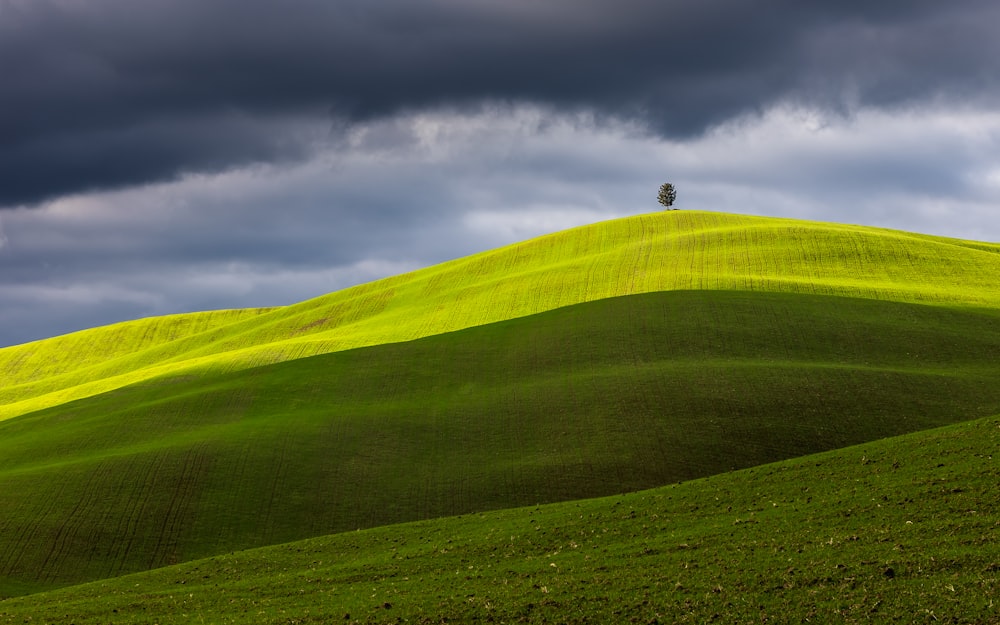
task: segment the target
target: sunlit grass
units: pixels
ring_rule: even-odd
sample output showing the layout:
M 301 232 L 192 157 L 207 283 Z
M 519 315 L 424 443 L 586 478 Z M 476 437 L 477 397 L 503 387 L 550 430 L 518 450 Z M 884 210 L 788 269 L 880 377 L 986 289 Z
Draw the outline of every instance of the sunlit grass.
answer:
M 1000 245 L 962 241 L 866 227 L 689 211 L 668 211 L 585 226 L 364 285 L 277 310 L 202 315 L 195 322 L 183 315 L 135 322 L 121 329 L 112 327 L 0 350 L 0 418 L 6 418 L 162 375 L 198 374 L 202 370 L 236 369 L 357 347 L 407 340 L 523 316 L 568 305 L 622 295 L 671 290 L 737 290 L 823 294 L 968 307 L 1000 307 Z

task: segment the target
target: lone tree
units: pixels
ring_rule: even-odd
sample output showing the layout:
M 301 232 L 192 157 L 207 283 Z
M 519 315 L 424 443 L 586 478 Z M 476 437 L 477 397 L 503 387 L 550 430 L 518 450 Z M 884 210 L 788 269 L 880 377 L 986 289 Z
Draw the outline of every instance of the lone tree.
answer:
M 659 188 L 658 200 L 660 204 L 669 209 L 672 205 L 676 198 L 677 193 L 673 185 L 669 183 L 665 183 Z

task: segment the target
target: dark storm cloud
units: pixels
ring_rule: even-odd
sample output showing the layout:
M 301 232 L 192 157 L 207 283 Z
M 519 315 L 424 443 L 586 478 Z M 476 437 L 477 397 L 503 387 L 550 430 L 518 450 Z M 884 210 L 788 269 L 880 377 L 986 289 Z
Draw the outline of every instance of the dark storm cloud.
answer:
M 996 30 L 1000 9 L 994 0 L 823 1 L 665 0 L 287 0 L 0 0 L 0 207 L 28 204 L 82 190 L 119 187 L 175 178 L 181 173 L 219 171 L 253 162 L 293 161 L 309 154 L 311 139 L 299 132 L 302 120 L 327 116 L 330 127 L 438 106 L 466 107 L 486 101 L 531 102 L 556 108 L 640 119 L 665 136 L 694 136 L 712 124 L 789 99 L 821 106 L 892 105 L 928 97 L 989 98 L 996 85 L 994 63 L 1000 52 Z

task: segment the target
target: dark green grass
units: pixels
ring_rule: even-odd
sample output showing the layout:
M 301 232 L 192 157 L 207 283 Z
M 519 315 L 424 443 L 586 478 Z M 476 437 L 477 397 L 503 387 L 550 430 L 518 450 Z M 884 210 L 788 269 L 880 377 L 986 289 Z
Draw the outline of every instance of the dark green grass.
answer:
M 622 496 L 482 513 L 346 533 L 218 557 L 154 571 L 0 602 L 0 623 L 378 623 L 1000 623 L 1000 552 L 996 543 L 1000 514 L 995 488 L 999 477 L 1000 417 L 993 417 Z
M 391 523 L 631 491 L 700 477 L 1000 412 L 1000 320 L 995 313 L 827 296 L 703 291 L 658 293 L 599 301 L 416 341 L 348 351 L 198 379 L 159 379 L 0 423 L 0 595 L 11 595 L 103 578 L 251 547 Z

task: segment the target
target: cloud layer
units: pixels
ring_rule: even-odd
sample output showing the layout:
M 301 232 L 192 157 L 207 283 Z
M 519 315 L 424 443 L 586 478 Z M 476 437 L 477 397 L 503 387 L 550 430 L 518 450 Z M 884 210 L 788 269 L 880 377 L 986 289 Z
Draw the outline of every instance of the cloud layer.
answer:
M 477 108 L 484 102 L 529 103 L 558 110 L 640 120 L 663 137 L 691 137 L 734 117 L 790 101 L 815 108 L 849 110 L 870 105 L 893 106 L 929 99 L 996 104 L 995 58 L 1000 58 L 1000 6 L 992 0 L 885 0 L 880 2 L 771 0 L 754 3 L 737 0 L 379 0 L 145 0 L 0 0 L 0 207 L 28 206 L 66 194 L 171 180 L 188 173 L 216 172 L 253 163 L 295 162 L 310 157 L 315 147 L 312 126 L 326 123 L 334 133 L 347 124 L 442 108 Z

